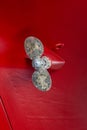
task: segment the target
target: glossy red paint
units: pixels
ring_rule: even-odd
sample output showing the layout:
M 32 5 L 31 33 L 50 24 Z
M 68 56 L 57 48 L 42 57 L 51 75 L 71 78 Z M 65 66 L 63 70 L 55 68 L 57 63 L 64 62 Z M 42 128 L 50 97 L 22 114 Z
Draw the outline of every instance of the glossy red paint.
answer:
M 8 114 L 5 108 L 5 105 L 4 105 L 2 100 L 0 96 L 0 129 L 2 130 L 6 130 L 4 129 L 8 130 L 12 130 L 12 128 L 9 118 Z
M 0 97 L 1 97 L 13 129 L 16 130 L 77 130 L 87 130 L 87 43 L 87 11 L 87 0 L 80 1 L 82 0 L 54 0 L 50 1 L 44 0 L 12 0 L 14 1 L 8 0 L 4 0 L 0 2 L 0 64 Z M 24 45 L 24 39 L 28 36 L 32 35 L 38 37 L 48 48 L 52 49 L 56 44 L 61 43 L 65 44 L 64 48 L 55 53 L 64 58 L 66 64 L 60 70 L 56 71 L 50 71 L 52 77 L 53 83 L 52 89 L 48 92 L 43 93 L 37 90 L 33 85 L 31 79 L 32 74 L 34 70 L 31 66 L 31 62 L 25 58 Z M 0 130 L 1 130 L 4 125 L 3 130 L 8 130 L 7 126 L 3 120 L 3 125 L 0 125 Z M 0 116 L 4 114 L 1 110 L 1 112 Z
M 51 69 L 54 70 L 60 69 L 65 63 L 64 59 L 62 58 L 57 54 L 56 53 L 58 52 L 53 51 L 50 49 L 46 47 L 45 48 L 44 56 L 50 57 L 49 58 L 51 61 Z

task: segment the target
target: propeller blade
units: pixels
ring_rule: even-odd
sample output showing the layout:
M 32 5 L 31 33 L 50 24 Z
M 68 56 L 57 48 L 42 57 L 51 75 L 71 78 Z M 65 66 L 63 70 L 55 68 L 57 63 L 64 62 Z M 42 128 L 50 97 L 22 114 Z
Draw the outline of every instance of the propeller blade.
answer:
M 50 90 L 51 86 L 52 86 L 52 82 L 51 77 L 48 71 L 43 69 L 38 69 L 40 70 L 36 70 L 33 74 L 32 77 L 32 81 L 35 87 L 40 90 L 42 91 L 46 91 Z
M 25 40 L 24 45 L 25 51 L 28 56 L 30 59 L 35 59 L 33 58 L 38 57 L 42 56 L 43 52 L 44 52 L 44 48 L 42 43 L 38 38 L 31 36 L 29 38 L 28 36 Z

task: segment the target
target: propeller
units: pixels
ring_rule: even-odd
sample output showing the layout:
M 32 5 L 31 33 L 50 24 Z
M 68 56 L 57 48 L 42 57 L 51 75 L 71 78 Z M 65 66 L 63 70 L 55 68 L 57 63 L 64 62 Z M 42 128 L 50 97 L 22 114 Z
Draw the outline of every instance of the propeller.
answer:
M 44 47 L 42 42 L 37 38 L 32 36 L 28 37 L 27 37 L 24 42 L 24 45 L 25 51 L 27 55 L 32 61 L 32 67 L 36 68 L 35 69 L 34 73 L 32 75 L 32 81 L 35 87 L 40 90 L 42 91 L 46 91 L 50 90 L 50 89 L 52 85 L 52 80 L 50 75 L 47 69 L 49 69 L 51 67 L 51 63 L 52 64 L 50 59 L 48 58 L 50 57 L 44 56 L 43 55 L 44 51 Z

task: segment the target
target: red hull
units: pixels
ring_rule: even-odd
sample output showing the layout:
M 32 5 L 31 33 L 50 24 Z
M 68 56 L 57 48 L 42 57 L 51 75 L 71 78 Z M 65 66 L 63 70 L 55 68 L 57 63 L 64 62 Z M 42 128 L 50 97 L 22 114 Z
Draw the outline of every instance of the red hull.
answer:
M 6 130 L 10 129 L 17 130 L 87 130 L 87 16 L 87 1 L 85 0 L 81 1 L 77 0 L 61 0 L 54 0 L 50 1 L 44 0 L 27 0 L 23 1 L 17 0 L 10 1 L 12 0 L 4 0 L 0 2 L 0 95 L 1 99 L 0 104 L 0 130 Z M 66 63 L 60 70 L 52 71 L 51 73 L 53 84 L 52 89 L 47 92 L 41 92 L 34 87 L 31 80 L 31 77 L 34 70 L 31 66 L 31 62 L 27 60 L 27 64 L 25 58 L 24 45 L 24 41 L 26 37 L 32 35 L 38 38 L 42 41 L 44 45 L 51 49 L 58 43 L 64 43 L 65 45 L 63 49 L 57 53 L 52 51 L 53 55 L 47 51 L 47 55 L 51 56 L 52 60 L 57 61 L 59 60 L 64 62 L 65 59 Z M 54 55 L 57 55 L 57 59 L 54 60 Z M 62 59 L 58 57 L 58 56 L 64 57 Z

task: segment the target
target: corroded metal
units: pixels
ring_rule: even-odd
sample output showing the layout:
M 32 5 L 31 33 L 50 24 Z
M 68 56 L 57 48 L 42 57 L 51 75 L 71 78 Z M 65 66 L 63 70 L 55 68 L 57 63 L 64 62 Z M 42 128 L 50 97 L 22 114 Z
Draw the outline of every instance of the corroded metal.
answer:
M 49 69 L 51 66 L 51 61 L 48 57 L 44 56 L 42 58 L 38 57 L 34 58 L 32 61 L 32 65 L 36 70 L 41 69 Z
M 28 55 L 30 59 L 32 59 L 39 56 L 39 57 L 43 54 L 44 50 L 43 44 L 42 43 L 38 38 L 31 36 L 32 37 L 28 37 L 25 39 L 24 46 L 26 54 Z
M 32 76 L 32 80 L 35 87 L 42 91 L 46 91 L 50 90 L 51 86 L 52 86 L 52 82 L 49 72 L 47 70 L 43 70 L 41 69 L 39 70 L 34 72 Z

